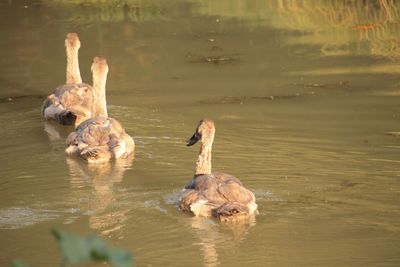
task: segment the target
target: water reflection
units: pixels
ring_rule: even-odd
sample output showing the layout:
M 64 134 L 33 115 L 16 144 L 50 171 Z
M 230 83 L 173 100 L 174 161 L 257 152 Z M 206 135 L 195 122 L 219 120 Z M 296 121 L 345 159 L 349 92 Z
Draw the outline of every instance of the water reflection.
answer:
M 62 139 L 65 140 L 72 131 L 74 131 L 74 127 L 72 126 L 66 126 L 58 124 L 52 121 L 44 121 L 44 130 L 46 133 L 50 141 L 54 141 Z
M 119 239 L 124 237 L 124 229 L 129 209 L 121 204 L 119 200 L 122 194 L 124 194 L 124 190 L 116 190 L 115 185 L 122 182 L 125 171 L 131 168 L 134 158 L 134 156 L 124 159 L 120 159 L 102 164 L 88 164 L 78 159 L 71 158 L 67 158 L 67 163 L 69 167 L 71 179 L 71 186 L 74 194 L 78 200 L 78 208 L 89 216 L 89 227 L 107 237 L 113 236 Z M 90 189 L 85 188 L 87 184 L 90 185 Z
M 210 218 L 194 216 L 188 220 L 188 223 L 193 230 L 193 233 L 199 241 L 200 248 L 202 253 L 204 266 L 209 267 L 213 267 L 219 265 L 220 263 L 218 251 L 218 246 L 226 250 L 230 250 L 239 244 L 245 238 L 248 233 L 250 228 L 256 224 L 255 216 L 251 216 L 244 220 L 232 222 L 219 222 Z
M 382 0 L 348 1 L 333 0 L 321 1 L 303 1 L 281 0 L 277 1 L 263 0 L 258 0 L 247 3 L 240 1 L 222 0 L 217 2 L 212 0 L 202 1 L 191 0 L 186 3 L 185 14 L 196 14 L 226 18 L 237 18 L 250 28 L 261 26 L 273 27 L 279 29 L 287 29 L 292 31 L 308 33 L 301 36 L 296 35 L 287 42 L 314 44 L 322 44 L 321 50 L 322 54 L 339 56 L 357 53 L 362 54 L 386 56 L 394 58 L 400 56 L 397 38 L 400 34 L 400 26 L 398 22 L 400 7 L 399 1 Z M 79 6 L 72 16 L 68 18 L 70 24 L 82 27 L 93 24 L 99 21 L 106 22 L 133 22 L 140 23 L 157 20 L 164 17 L 173 16 L 179 1 L 173 4 L 162 1 L 152 1 L 146 2 L 135 0 L 131 0 L 120 2 L 116 1 L 99 3 L 93 0 L 87 0 L 83 6 L 79 0 L 75 1 L 56 0 L 56 1 L 42 0 L 43 4 L 52 7 Z M 220 19 L 220 27 L 224 26 L 224 21 Z
M 400 2 L 387 0 L 345 1 L 336 0 L 318 1 L 303 1 L 281 0 L 277 1 L 257 0 L 245 4 L 241 1 L 217 1 L 208 0 L 202 2 L 199 13 L 209 16 L 233 17 L 240 20 L 252 28 L 262 25 L 279 29 L 285 29 L 304 34 L 295 34 L 286 41 L 290 43 L 315 44 L 323 45 L 320 50 L 323 55 L 332 56 L 338 56 L 359 54 L 366 55 L 376 55 L 394 58 L 400 57 L 399 44 L 396 40 L 400 34 L 400 26 L 398 22 L 400 7 Z

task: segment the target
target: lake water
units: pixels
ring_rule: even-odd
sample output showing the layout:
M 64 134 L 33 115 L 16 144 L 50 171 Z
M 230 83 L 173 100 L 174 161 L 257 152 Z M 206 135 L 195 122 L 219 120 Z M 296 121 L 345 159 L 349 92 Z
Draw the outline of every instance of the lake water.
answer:
M 400 266 L 400 138 L 386 133 L 399 131 L 400 107 L 399 63 L 400 4 L 389 1 L 357 1 L 346 5 L 339 1 L 311 1 L 302 4 L 296 1 L 120 1 L 111 1 L 96 5 L 91 1 L 37 0 L 33 1 L 10 0 L 0 2 L 0 235 L 0 265 L 8 266 L 13 259 L 23 259 L 35 266 L 58 266 L 61 260 L 57 246 L 49 231 L 55 228 L 82 234 L 97 233 L 109 243 L 132 251 L 137 266 Z M 65 81 L 65 34 L 71 31 L 77 32 L 81 38 L 80 67 L 84 81 L 91 83 L 90 63 L 95 55 L 107 57 L 110 69 L 107 86 L 109 115 L 119 120 L 136 142 L 135 158 L 98 166 L 64 156 L 65 138 L 73 129 L 46 124 L 41 117 L 40 108 L 44 98 Z M 192 177 L 199 147 L 185 147 L 185 142 L 192 134 L 199 120 L 206 116 L 216 122 L 216 135 L 213 150 L 213 169 L 233 174 L 255 193 L 260 213 L 255 220 L 240 224 L 228 224 L 205 218 L 196 218 L 178 210 L 176 204 L 178 192 Z

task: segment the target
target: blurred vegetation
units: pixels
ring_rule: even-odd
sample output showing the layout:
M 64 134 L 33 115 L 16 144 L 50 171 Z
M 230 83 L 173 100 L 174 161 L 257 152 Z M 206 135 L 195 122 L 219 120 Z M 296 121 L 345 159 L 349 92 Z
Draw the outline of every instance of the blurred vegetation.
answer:
M 91 261 L 96 262 L 107 262 L 113 266 L 118 267 L 129 267 L 133 265 L 133 259 L 130 252 L 120 249 L 107 247 L 104 241 L 99 236 L 93 235 L 84 238 L 74 234 L 62 231 L 52 230 L 52 233 L 58 243 L 63 259 L 61 266 L 69 266 L 72 264 L 79 264 L 86 263 Z M 30 265 L 20 260 L 13 261 L 13 267 L 29 267 Z
M 306 0 L 302 1 L 292 0 L 254 0 L 250 1 L 224 0 L 188 0 L 170 1 L 154 0 L 150 1 L 138 0 L 42 0 L 45 5 L 56 7 L 75 7 L 74 14 L 75 18 L 70 18 L 76 23 L 84 25 L 98 19 L 104 22 L 130 21 L 137 22 L 164 19 L 184 14 L 198 14 L 206 16 L 214 16 L 224 18 L 232 18 L 240 20 L 243 24 L 253 28 L 264 26 L 287 30 L 300 33 L 290 37 L 288 42 L 321 45 L 321 52 L 325 55 L 347 55 L 351 54 L 383 56 L 397 59 L 400 55 L 399 41 L 400 33 L 399 21 L 400 7 L 400 1 L 392 0 Z
M 170 2 L 169 1 L 155 0 L 148 1 L 142 0 L 41 0 L 47 6 L 55 8 L 74 8 L 74 17 L 71 17 L 71 23 L 83 25 L 96 21 L 107 22 L 117 22 L 124 21 L 141 22 L 145 21 L 158 20 L 163 18 L 166 8 L 175 6 L 174 1 Z
M 289 39 L 290 42 L 322 45 L 321 52 L 326 55 L 347 55 L 351 54 L 372 55 L 396 58 L 400 56 L 399 38 L 400 34 L 399 16 L 400 12 L 400 1 L 392 0 L 311 0 L 305 1 L 283 0 L 271 1 L 267 0 L 241 1 L 218 1 L 206 0 L 201 8 L 201 14 L 240 18 L 251 27 L 256 27 L 261 25 L 273 27 L 279 29 L 286 29 L 300 33 Z

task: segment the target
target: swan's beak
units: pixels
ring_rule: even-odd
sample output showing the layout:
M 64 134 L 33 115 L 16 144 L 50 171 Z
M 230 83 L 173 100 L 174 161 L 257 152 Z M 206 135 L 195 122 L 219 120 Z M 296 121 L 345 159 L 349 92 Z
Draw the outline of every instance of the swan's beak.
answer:
M 187 140 L 187 144 L 185 145 L 190 146 L 191 146 L 195 144 L 199 139 L 200 141 L 200 134 L 199 136 L 196 132 L 191 138 Z

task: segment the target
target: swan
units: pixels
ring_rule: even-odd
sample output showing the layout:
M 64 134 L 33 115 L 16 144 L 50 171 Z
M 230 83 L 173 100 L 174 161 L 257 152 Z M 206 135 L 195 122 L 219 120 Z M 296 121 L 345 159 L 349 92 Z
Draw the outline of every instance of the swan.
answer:
M 102 57 L 94 57 L 91 68 L 93 76 L 93 100 L 91 113 L 93 117 L 80 123 L 74 132 L 70 133 L 66 142 L 67 147 L 66 151 L 67 155 L 80 157 L 89 162 L 94 163 L 105 162 L 115 158 L 125 158 L 134 151 L 134 140 L 126 133 L 124 129 L 118 121 L 108 116 L 106 104 L 106 83 L 108 68 L 106 59 Z
M 73 125 L 77 126 L 81 122 L 91 117 L 92 87 L 86 83 L 82 83 L 79 66 L 78 56 L 78 52 L 81 44 L 78 35 L 75 33 L 68 33 L 65 40 L 67 62 L 66 75 L 66 84 L 57 87 L 53 94 L 49 95 L 42 105 L 42 114 L 46 120 L 52 120 L 64 125 Z
M 200 150 L 196 165 L 194 177 L 182 190 L 179 195 L 179 208 L 184 211 L 188 211 L 197 216 L 213 216 L 217 218 L 221 221 L 231 221 L 246 217 L 250 215 L 258 214 L 257 207 L 254 194 L 243 186 L 239 179 L 229 174 L 221 173 L 211 173 L 211 159 L 212 145 L 215 133 L 215 127 L 214 122 L 210 119 L 202 119 L 199 123 L 193 135 L 187 142 L 187 146 L 192 146 L 199 140 L 201 141 Z

